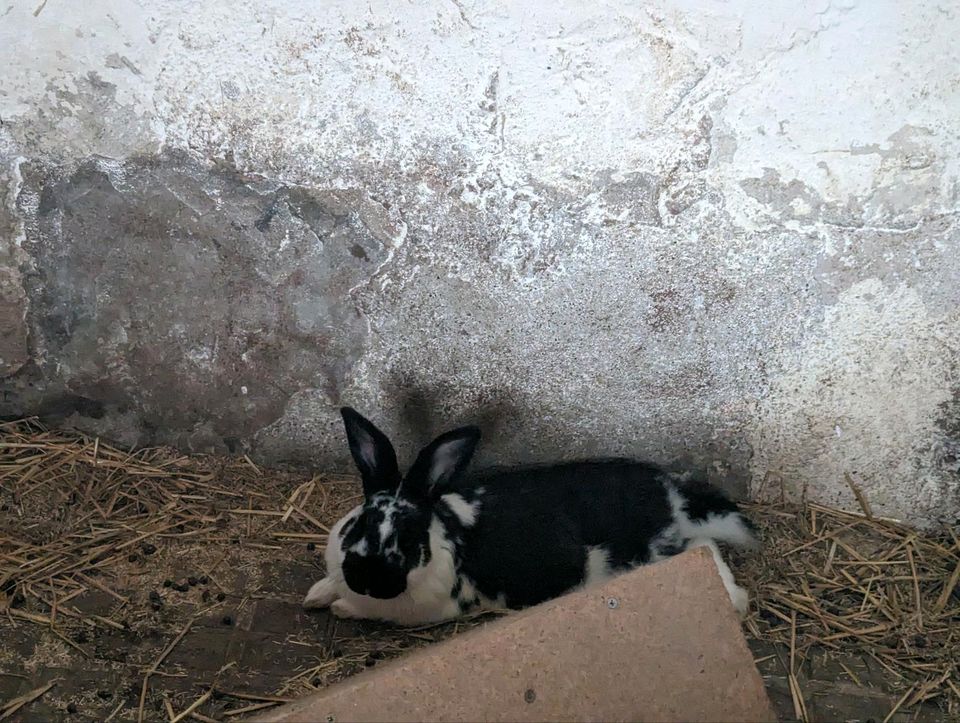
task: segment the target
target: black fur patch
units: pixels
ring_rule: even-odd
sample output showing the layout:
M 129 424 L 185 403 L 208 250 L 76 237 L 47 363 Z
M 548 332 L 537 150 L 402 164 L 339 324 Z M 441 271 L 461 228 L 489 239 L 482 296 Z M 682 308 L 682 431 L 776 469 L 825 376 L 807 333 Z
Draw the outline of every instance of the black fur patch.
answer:
M 481 471 L 457 484 L 457 491 L 467 496 L 480 487 L 484 488 L 477 525 L 463 531 L 463 571 L 486 597 L 494 599 L 503 594 L 508 607 L 525 607 L 560 595 L 583 582 L 588 547 L 601 547 L 607 552 L 612 569 L 623 569 L 648 560 L 650 542 L 672 522 L 671 507 L 657 467 L 626 460 L 608 460 L 506 470 Z

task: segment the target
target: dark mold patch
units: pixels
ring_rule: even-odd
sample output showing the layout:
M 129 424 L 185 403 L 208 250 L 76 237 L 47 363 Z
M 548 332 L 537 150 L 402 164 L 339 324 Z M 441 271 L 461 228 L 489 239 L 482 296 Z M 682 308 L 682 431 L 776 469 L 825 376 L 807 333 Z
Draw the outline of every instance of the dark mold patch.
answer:
M 949 499 L 951 494 L 960 504 L 960 387 L 953 391 L 951 399 L 941 404 L 937 423 L 943 433 L 941 437 L 935 445 L 935 464 L 947 474 L 943 476 L 942 489 L 945 498 Z M 948 522 L 957 523 L 951 520 L 944 520 Z
M 11 212 L 7 200 L 11 188 L 14 184 L 11 173 L 0 162 L 0 379 L 17 372 L 29 359 L 27 325 L 25 319 L 27 300 L 18 266 L 19 252 L 12 240 L 18 236 L 18 225 Z
M 71 173 L 34 163 L 23 165 L 24 187 L 19 200 L 28 227 L 24 248 L 33 259 L 23 281 L 30 301 L 29 327 L 34 331 L 43 386 L 62 389 L 41 407 L 50 416 L 104 417 L 106 404 L 131 409 L 139 421 L 142 442 L 206 443 L 242 440 L 279 417 L 291 395 L 304 388 L 319 388 L 334 399 L 365 343 L 366 326 L 348 292 L 369 274 L 369 263 L 384 259 L 380 229 L 371 229 L 356 208 L 372 204 L 360 194 L 328 194 L 305 188 L 272 185 L 222 169 L 211 169 L 180 154 L 131 158 L 121 163 L 93 157 Z
M 60 418 L 76 414 L 93 419 L 102 419 L 106 411 L 105 405 L 101 401 L 76 395 L 65 394 L 60 396 L 46 400 L 37 408 L 37 415 L 41 417 Z
M 19 272 L 15 269 L 0 267 L 0 378 L 12 374 L 21 368 L 28 361 L 28 333 L 25 321 L 26 297 Z

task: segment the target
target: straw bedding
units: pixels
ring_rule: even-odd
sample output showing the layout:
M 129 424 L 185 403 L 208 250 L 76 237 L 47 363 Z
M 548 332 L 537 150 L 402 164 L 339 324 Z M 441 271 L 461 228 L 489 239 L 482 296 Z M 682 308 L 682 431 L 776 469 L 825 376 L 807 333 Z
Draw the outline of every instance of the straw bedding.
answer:
M 170 449 L 123 451 L 78 434 L 51 430 L 33 420 L 0 424 L 0 641 L 30 635 L 43 637 L 27 664 L 0 653 L 0 671 L 25 678 L 72 655 L 86 667 L 97 662 L 96 636 L 126 632 L 158 637 L 155 650 L 112 664 L 111 675 L 129 681 L 128 694 L 111 700 L 109 715 L 118 720 L 231 720 L 323 686 L 377 662 L 475 625 L 478 618 L 412 631 L 369 625 L 333 641 L 325 653 L 291 669 L 283 679 L 250 679 L 242 692 L 232 683 L 232 662 L 185 685 L 174 659 L 208 617 L 220 615 L 227 604 L 238 615 L 257 594 L 263 575 L 287 555 L 319 557 L 330 525 L 360 498 L 354 479 L 261 469 L 247 458 L 186 457 Z M 789 692 L 790 716 L 804 720 L 814 718 L 807 660 L 832 657 L 847 685 L 867 686 L 851 659 L 871 662 L 889 699 L 888 720 L 913 715 L 960 716 L 960 543 L 954 530 L 926 534 L 875 516 L 850 479 L 863 508 L 857 514 L 804 503 L 752 504 L 747 511 L 762 529 L 763 552 L 733 559 L 738 576 L 755 598 L 744 629 L 753 646 L 770 651 L 757 663 L 776 662 Z M 58 695 L 63 679 L 31 684 L 0 704 L 0 719 L 68 710 L 69 700 Z M 110 603 L 93 610 L 78 604 L 92 590 Z M 166 602 L 171 583 L 191 602 L 177 607 Z M 201 574 L 189 587 L 179 579 L 187 563 Z M 284 633 L 287 646 L 307 645 L 295 632 Z

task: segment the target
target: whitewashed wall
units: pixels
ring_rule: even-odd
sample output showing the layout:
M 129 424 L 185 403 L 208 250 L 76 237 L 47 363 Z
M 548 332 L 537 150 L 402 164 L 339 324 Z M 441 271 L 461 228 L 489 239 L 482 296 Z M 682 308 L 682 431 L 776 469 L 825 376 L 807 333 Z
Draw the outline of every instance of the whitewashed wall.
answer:
M 812 2 L 510 2 L 443 0 L 417 2 L 12 0 L 0 13 L 0 253 L 0 361 L 4 414 L 40 412 L 128 442 L 169 441 L 190 448 L 245 449 L 265 460 L 339 464 L 345 461 L 335 407 L 350 402 L 377 418 L 406 448 L 447 424 L 479 417 L 487 433 L 486 459 L 545 459 L 582 454 L 627 453 L 704 470 L 727 487 L 806 493 L 829 503 L 854 504 L 843 474 L 857 478 L 878 512 L 919 522 L 955 519 L 960 509 L 958 169 L 960 162 L 960 6 L 935 0 Z

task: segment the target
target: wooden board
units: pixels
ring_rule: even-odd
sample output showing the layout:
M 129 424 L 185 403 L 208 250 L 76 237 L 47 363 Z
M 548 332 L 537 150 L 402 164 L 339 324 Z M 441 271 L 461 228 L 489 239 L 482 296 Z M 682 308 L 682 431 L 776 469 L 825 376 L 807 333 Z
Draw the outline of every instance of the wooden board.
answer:
M 257 720 L 266 722 L 323 721 L 699 721 L 775 721 L 761 678 L 741 631 L 739 619 L 730 602 L 709 552 L 701 548 L 613 579 L 605 585 L 577 592 L 496 621 L 371 671 L 364 672 L 322 692 L 275 710 Z

